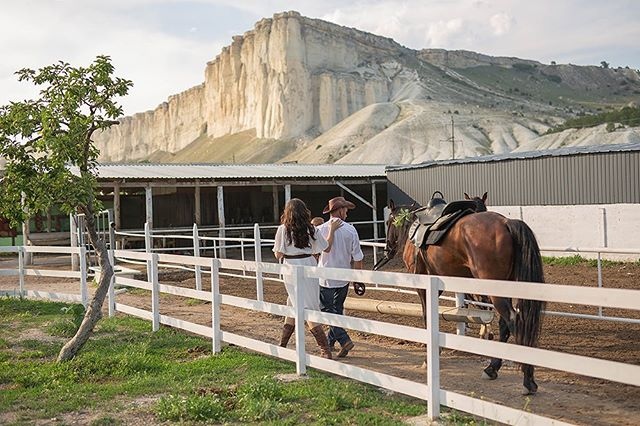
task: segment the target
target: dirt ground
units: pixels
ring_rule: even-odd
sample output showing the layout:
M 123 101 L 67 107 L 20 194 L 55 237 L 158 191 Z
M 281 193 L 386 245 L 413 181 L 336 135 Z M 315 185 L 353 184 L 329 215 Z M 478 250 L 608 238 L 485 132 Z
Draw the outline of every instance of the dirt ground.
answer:
M 481 372 L 489 361 L 484 357 L 443 348 L 441 355 L 441 388 L 571 423 L 585 425 L 636 425 L 640 416 L 640 388 L 542 368 L 536 368 L 536 380 L 540 388 L 535 396 L 521 397 L 522 375 L 515 363 L 506 360 L 496 381 L 481 380 Z M 640 365 L 640 325 L 546 315 L 539 347 L 544 349 Z M 351 330 L 351 336 L 356 345 L 343 362 L 363 367 L 426 384 L 425 371 L 420 367 L 424 356 L 424 348 L 418 344 Z M 221 326 L 223 330 L 271 343 L 278 342 L 282 318 L 272 315 L 226 306 L 221 310 Z M 162 295 L 160 307 L 162 314 L 205 325 L 211 325 L 210 304 L 167 295 Z M 597 286 L 597 268 L 582 266 L 545 266 L 545 278 L 548 283 Z M 603 269 L 604 286 L 608 288 L 640 289 L 640 263 L 610 265 Z M 255 299 L 255 280 L 221 276 L 220 287 L 222 293 Z M 27 289 L 78 293 L 78 284 L 64 279 L 27 277 Z M 412 326 L 421 326 L 420 318 L 351 311 L 347 315 Z M 195 288 L 194 273 L 166 270 L 160 274 L 160 283 Z M 416 294 L 368 290 L 364 297 L 415 303 L 420 303 Z M 265 280 L 264 297 L 266 301 L 284 304 L 287 299 L 283 284 Z M 151 301 L 140 291 L 118 293 L 116 302 L 149 309 Z M 597 313 L 596 308 L 569 305 L 549 304 L 548 311 Z M 17 287 L 17 277 L 0 276 L 0 289 L 13 289 Z M 640 318 L 640 311 L 604 310 L 607 315 Z M 305 345 L 312 354 L 320 352 L 308 332 Z M 441 321 L 441 331 L 455 333 L 455 323 Z M 478 328 L 473 325 L 466 334 L 476 337 Z M 204 288 L 209 289 L 209 283 L 205 274 L 203 281 Z M 397 264 L 391 266 L 391 270 L 401 270 Z M 494 320 L 493 329 L 497 331 L 497 324 Z M 348 297 L 359 297 L 351 292 Z

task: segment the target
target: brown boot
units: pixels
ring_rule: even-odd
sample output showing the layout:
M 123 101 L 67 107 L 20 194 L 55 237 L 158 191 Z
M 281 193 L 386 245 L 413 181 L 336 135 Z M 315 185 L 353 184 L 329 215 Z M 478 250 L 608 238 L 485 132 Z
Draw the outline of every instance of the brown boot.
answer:
M 282 333 L 280 342 L 279 346 L 286 348 L 287 345 L 294 331 L 295 327 L 295 325 L 289 324 L 284 324 L 283 328 L 282 329 Z
M 321 350 L 321 357 L 328 359 L 332 359 L 332 354 L 328 342 L 327 337 L 321 325 L 318 325 L 310 330 L 316 341 Z

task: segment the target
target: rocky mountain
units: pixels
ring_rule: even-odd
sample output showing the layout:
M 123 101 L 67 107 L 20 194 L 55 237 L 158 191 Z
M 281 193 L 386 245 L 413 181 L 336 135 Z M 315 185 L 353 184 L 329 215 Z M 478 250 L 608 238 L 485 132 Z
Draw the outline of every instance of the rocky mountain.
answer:
M 254 29 L 236 37 L 215 59 L 206 65 L 204 83 L 172 97 L 156 109 L 121 119 L 122 123 L 97 137 L 102 161 L 209 162 L 268 162 L 291 161 L 315 163 L 375 163 L 398 164 L 525 150 L 605 143 L 640 142 L 640 127 L 621 126 L 611 133 L 602 127 L 542 135 L 552 126 L 571 116 L 593 113 L 640 100 L 640 75 L 636 70 L 570 65 L 545 65 L 535 61 L 483 55 L 478 53 L 437 49 L 411 50 L 390 39 L 315 19 L 306 18 L 295 12 L 286 12 L 258 22 Z

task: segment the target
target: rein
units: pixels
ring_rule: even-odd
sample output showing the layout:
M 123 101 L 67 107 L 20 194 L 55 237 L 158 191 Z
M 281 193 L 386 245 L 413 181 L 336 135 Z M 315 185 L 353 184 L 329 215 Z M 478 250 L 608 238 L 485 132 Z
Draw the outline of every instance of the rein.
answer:
M 377 271 L 378 270 L 388 263 L 388 262 L 392 259 L 388 257 L 386 253 L 385 254 L 380 260 L 379 258 L 378 262 L 373 266 L 373 271 Z

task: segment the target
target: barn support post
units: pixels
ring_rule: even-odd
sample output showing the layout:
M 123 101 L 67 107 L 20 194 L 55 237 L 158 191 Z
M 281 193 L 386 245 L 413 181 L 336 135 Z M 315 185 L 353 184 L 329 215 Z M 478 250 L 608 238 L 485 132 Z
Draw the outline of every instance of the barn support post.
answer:
M 211 306 L 212 312 L 212 352 L 216 354 L 221 352 L 221 339 L 220 316 L 220 303 L 219 280 L 219 267 L 220 261 L 214 258 L 211 262 L 211 292 L 212 302 Z
M 350 194 L 359 200 L 364 204 L 372 209 L 372 217 L 373 223 L 374 237 L 377 241 L 377 209 L 376 204 L 375 185 L 376 184 L 372 183 L 372 201 L 371 203 L 364 198 L 359 195 L 354 191 L 349 188 L 340 181 L 334 182 L 342 189 Z M 373 251 L 374 255 L 374 263 L 378 262 L 377 261 L 377 254 L 375 247 Z
M 201 226 L 201 191 L 200 182 L 198 178 L 195 182 L 194 195 L 194 220 L 196 225 Z
M 146 222 L 151 230 L 153 228 L 153 205 L 152 188 L 148 183 L 145 187 L 145 195 L 146 217 Z
M 378 242 L 379 235 L 378 234 L 377 211 L 377 201 L 376 186 L 375 182 L 371 182 L 372 201 L 371 203 L 373 207 L 372 210 L 373 234 L 374 242 Z M 374 264 L 376 264 L 378 259 L 377 258 L 378 252 L 377 247 L 373 246 L 373 256 Z
M 262 269 L 261 265 L 262 259 L 261 253 L 262 251 L 261 235 L 259 225 L 258 223 L 254 223 L 254 245 L 256 268 L 255 275 L 256 273 L 256 296 L 258 301 L 263 301 L 264 297 Z
M 219 254 L 220 258 L 226 258 L 226 254 L 225 243 L 224 239 L 226 235 L 225 230 L 225 225 L 224 202 L 224 186 L 217 186 L 217 199 L 219 226 Z
M 291 186 L 290 184 L 286 184 L 284 187 L 285 191 L 285 205 L 290 201 L 291 197 Z
M 274 185 L 272 188 L 273 210 L 273 219 L 275 223 L 279 222 L 279 203 L 278 186 Z
M 441 279 L 437 277 L 432 277 L 426 290 L 426 320 L 427 326 L 426 330 L 427 336 L 427 375 L 428 397 L 427 404 L 429 420 L 434 421 L 438 419 L 440 414 L 440 404 L 439 349 L 439 317 L 438 308 L 439 298 L 438 296 Z
M 285 274 L 291 274 L 293 287 L 295 290 L 294 298 L 295 322 L 296 360 L 296 371 L 298 375 L 305 375 L 306 373 L 305 335 L 305 326 L 304 299 L 303 295 L 304 291 L 304 286 L 302 285 L 304 274 L 303 266 L 293 266 L 290 270 L 285 272 Z
M 120 183 L 114 182 L 113 196 L 114 226 L 116 231 L 120 231 L 121 227 L 121 210 L 120 187 Z M 116 249 L 122 249 L 121 243 L 117 241 L 113 237 L 112 241 L 115 245 Z
M 193 238 L 193 247 L 194 257 L 200 257 L 201 254 L 200 249 L 199 236 L 198 225 L 194 223 L 192 232 Z M 197 265 L 193 268 L 195 269 L 196 290 L 201 291 L 202 289 L 202 279 L 201 266 Z

